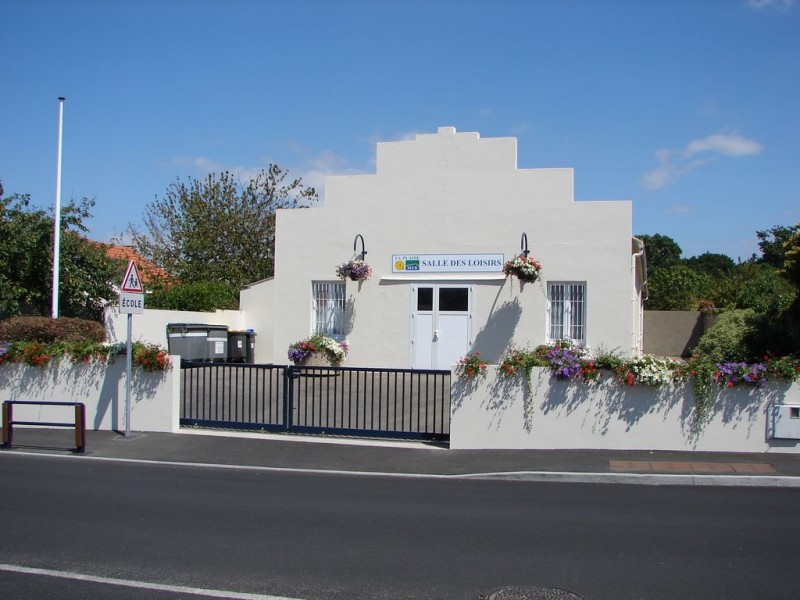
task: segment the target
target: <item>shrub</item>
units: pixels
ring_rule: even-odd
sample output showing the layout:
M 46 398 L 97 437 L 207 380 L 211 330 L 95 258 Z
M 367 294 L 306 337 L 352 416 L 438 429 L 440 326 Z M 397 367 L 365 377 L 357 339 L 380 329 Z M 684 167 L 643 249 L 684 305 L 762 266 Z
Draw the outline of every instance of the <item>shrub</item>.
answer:
M 234 310 L 239 308 L 238 288 L 223 282 L 208 282 L 202 281 L 157 288 L 146 299 L 146 303 L 149 308 L 171 310 L 201 311 L 206 312 L 217 310 L 230 309 Z
M 694 350 L 695 354 L 717 362 L 734 361 L 744 361 L 750 358 L 754 353 L 749 342 L 753 337 L 757 330 L 758 317 L 753 309 L 737 309 L 724 312 L 720 314 L 711 328 L 700 340 Z
M 59 341 L 68 341 L 72 342 L 87 341 L 101 342 L 105 340 L 105 330 L 101 323 L 89 320 L 65 317 L 54 319 L 48 317 L 34 316 L 19 316 L 10 318 L 0 322 L 0 340 L 11 342 L 21 341 L 53 343 Z

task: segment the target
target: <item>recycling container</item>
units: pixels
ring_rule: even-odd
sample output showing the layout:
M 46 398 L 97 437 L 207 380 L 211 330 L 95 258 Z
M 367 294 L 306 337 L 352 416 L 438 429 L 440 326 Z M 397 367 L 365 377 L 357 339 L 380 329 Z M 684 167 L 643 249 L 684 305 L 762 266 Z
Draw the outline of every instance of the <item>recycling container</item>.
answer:
M 226 362 L 228 358 L 228 327 L 223 325 L 207 325 L 207 360 L 212 361 Z
M 247 335 L 245 331 L 231 330 L 228 333 L 228 358 L 229 362 L 247 362 Z
M 168 349 L 170 354 L 176 355 L 180 355 L 183 360 L 194 361 L 200 361 L 207 360 L 207 348 L 208 326 L 203 324 L 177 323 L 172 323 L 167 325 L 167 329 Z
M 252 330 L 247 330 L 246 333 L 247 336 L 246 345 L 247 352 L 246 363 L 251 364 L 255 364 L 255 339 L 256 333 Z
M 255 333 L 251 330 L 244 331 L 238 330 L 230 330 L 228 333 L 228 358 L 229 362 L 236 362 L 250 364 L 254 364 L 255 360 Z

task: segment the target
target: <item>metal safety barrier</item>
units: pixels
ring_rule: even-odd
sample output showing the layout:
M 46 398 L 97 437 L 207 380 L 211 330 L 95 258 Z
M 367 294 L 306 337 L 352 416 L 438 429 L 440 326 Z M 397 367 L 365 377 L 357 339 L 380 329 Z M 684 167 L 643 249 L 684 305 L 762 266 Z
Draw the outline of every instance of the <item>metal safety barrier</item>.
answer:
M 76 452 L 85 454 L 86 442 L 86 416 L 85 404 L 78 402 L 30 401 L 8 400 L 3 402 L 2 413 L 2 449 L 12 449 L 14 425 L 20 425 L 50 427 L 74 427 Z M 74 422 L 51 422 L 14 420 L 13 415 L 13 405 L 61 406 L 74 406 Z

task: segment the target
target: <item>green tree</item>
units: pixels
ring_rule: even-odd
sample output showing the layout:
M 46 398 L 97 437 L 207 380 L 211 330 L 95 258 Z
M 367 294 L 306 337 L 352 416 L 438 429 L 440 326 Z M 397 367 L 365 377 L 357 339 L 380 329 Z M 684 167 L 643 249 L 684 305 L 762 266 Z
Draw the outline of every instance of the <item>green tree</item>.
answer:
M 316 190 L 303 186 L 300 178 L 292 179 L 278 165 L 271 165 L 242 185 L 232 173 L 209 174 L 204 180 L 190 178 L 187 182 L 178 179 L 169 186 L 164 196 L 156 199 L 147 206 L 143 221 L 144 232 L 132 225 L 128 229 L 138 252 L 162 267 L 185 283 L 207 281 L 223 282 L 237 288 L 272 275 L 276 209 L 308 205 L 317 200 Z
M 705 274 L 683 265 L 678 265 L 667 268 L 660 268 L 649 272 L 648 279 L 648 297 L 645 303 L 645 310 L 698 310 L 701 301 L 708 300 L 713 297 L 715 288 L 712 278 Z
M 795 234 L 800 233 L 800 224 L 792 226 L 777 226 L 765 231 L 757 231 L 758 244 L 761 251 L 761 257 L 753 256 L 753 262 L 765 263 L 779 269 L 783 268 L 785 259 L 785 245 Z
M 653 270 L 677 266 L 681 263 L 681 259 L 682 251 L 679 245 L 669 236 L 658 234 L 652 235 L 635 235 L 644 242 L 648 266 L 648 270 Z
M 698 256 L 688 258 L 683 261 L 683 264 L 699 272 L 704 273 L 712 277 L 719 278 L 730 275 L 736 269 L 736 263 L 728 256 L 723 254 L 706 252 Z
M 52 286 L 53 218 L 48 212 L 31 206 L 29 195 L 14 194 L 0 199 L 0 278 L 0 316 L 27 315 L 49 315 L 51 310 Z M 88 231 L 83 222 L 90 217 L 94 201 L 85 198 L 78 202 L 72 200 L 61 209 L 61 221 L 59 315 L 100 320 L 103 304 L 115 296 L 111 285 L 119 276 L 119 266 L 106 257 L 104 247 L 86 239 L 82 234 Z
M 782 271 L 792 284 L 800 291 L 800 223 L 796 227 L 799 231 L 792 236 L 785 242 L 783 247 L 784 253 L 784 262 L 782 266 Z
M 783 277 L 778 269 L 766 263 L 743 263 L 733 272 L 724 284 L 724 290 L 722 294 L 726 301 L 725 305 L 739 309 L 752 309 L 758 314 L 776 317 L 783 313 L 791 304 L 796 294 L 796 289 Z

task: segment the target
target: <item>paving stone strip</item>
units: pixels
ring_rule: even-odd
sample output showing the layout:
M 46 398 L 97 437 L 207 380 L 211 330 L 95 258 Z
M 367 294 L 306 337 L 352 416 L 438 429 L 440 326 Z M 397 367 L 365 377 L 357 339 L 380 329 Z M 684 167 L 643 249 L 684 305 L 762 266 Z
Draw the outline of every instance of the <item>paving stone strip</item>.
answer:
M 778 472 L 770 463 L 738 463 L 704 462 L 693 461 L 689 462 L 667 461 L 625 461 L 613 460 L 609 462 L 610 471 L 616 472 L 665 473 L 712 473 L 735 474 L 774 474 Z

